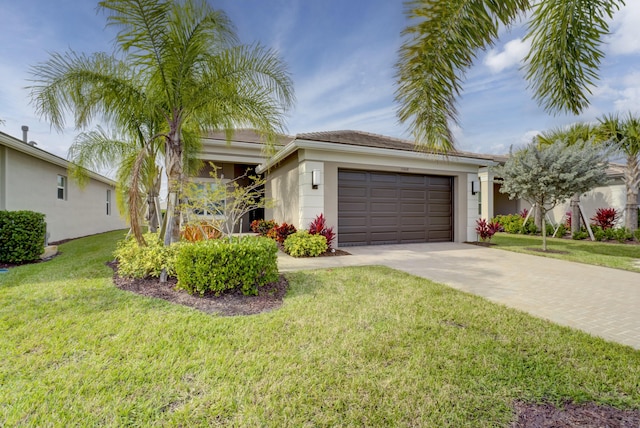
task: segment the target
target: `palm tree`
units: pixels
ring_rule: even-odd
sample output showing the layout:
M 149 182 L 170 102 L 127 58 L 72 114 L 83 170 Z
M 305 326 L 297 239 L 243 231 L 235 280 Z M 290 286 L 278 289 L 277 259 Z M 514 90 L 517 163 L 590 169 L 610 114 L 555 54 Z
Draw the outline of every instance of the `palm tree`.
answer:
M 498 38 L 500 27 L 512 25 L 523 16 L 529 16 L 527 39 L 531 41 L 531 48 L 525 60 L 526 78 L 536 100 L 550 113 L 567 112 L 578 114 L 589 105 L 590 86 L 598 79 L 598 70 L 603 54 L 600 47 L 604 37 L 609 33 L 608 21 L 625 0 L 544 0 L 536 2 L 525 0 L 484 1 L 480 0 L 409 0 L 405 3 L 407 16 L 412 22 L 403 32 L 405 40 L 399 51 L 396 98 L 400 105 L 398 115 L 401 122 L 408 122 L 419 147 L 450 152 L 455 148 L 450 123 L 457 123 L 456 98 L 460 93 L 465 72 L 470 68 L 478 52 L 490 47 Z
M 250 126 L 262 133 L 269 143 L 275 141 L 276 134 L 283 131 L 283 116 L 294 100 L 292 83 L 284 65 L 274 52 L 258 45 L 248 46 L 238 44 L 231 22 L 223 12 L 211 8 L 205 0 L 102 0 L 98 8 L 108 13 L 107 24 L 119 29 L 115 42 L 118 56 L 98 53 L 88 57 L 70 52 L 64 55 L 54 54 L 48 61 L 33 68 L 34 84 L 31 88 L 31 95 L 37 111 L 59 129 L 64 127 L 64 110 L 73 111 L 76 127 L 84 128 L 99 114 L 103 120 L 123 128 L 127 117 L 136 118 L 141 114 L 163 119 L 160 131 L 146 143 L 160 137 L 163 141 L 164 167 L 168 180 L 166 231 L 163 238 L 167 245 L 179 239 L 180 214 L 178 201 L 185 172 L 187 156 L 197 150 L 199 138 L 186 138 L 211 129 L 225 129 L 230 139 L 233 128 Z
M 162 148 L 161 139 L 150 139 L 155 133 L 153 125 L 139 126 L 136 135 L 128 137 L 110 134 L 101 127 L 79 134 L 69 148 L 68 157 L 72 163 L 71 174 L 78 180 L 81 185 L 85 182 L 87 176 L 87 169 L 98 170 L 117 166 L 117 187 L 116 191 L 118 206 L 121 212 L 127 212 L 132 231 L 139 243 L 144 243 L 141 231 L 140 219 L 142 214 L 141 209 L 141 194 L 146 195 L 146 211 L 148 219 L 148 224 L 150 232 L 156 232 L 159 224 L 156 200 L 160 191 L 162 169 L 158 164 Z
M 623 178 L 626 189 L 625 222 L 625 227 L 633 232 L 638 228 L 638 189 L 640 185 L 640 118 L 636 117 L 629 113 L 628 117 L 622 121 L 617 114 L 605 115 L 599 119 L 599 135 L 601 140 L 626 157 L 626 165 Z

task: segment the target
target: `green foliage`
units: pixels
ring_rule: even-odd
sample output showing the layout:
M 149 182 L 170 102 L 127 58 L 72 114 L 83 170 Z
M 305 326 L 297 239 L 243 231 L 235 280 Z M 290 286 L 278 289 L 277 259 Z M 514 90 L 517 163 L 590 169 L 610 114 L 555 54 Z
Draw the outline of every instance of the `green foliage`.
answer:
M 118 262 L 118 271 L 121 276 L 135 278 L 159 277 L 163 269 L 166 269 L 169 276 L 176 276 L 175 264 L 178 250 L 184 244 L 176 243 L 166 247 L 160 237 L 156 234 L 151 233 L 147 233 L 143 235 L 146 245 L 139 245 L 135 239 L 128 238 L 118 243 L 114 256 Z
M 246 237 L 230 240 L 209 240 L 181 246 L 176 259 L 176 269 L 178 280 L 178 287 L 186 290 L 190 293 L 203 294 L 207 292 L 218 294 L 231 289 L 237 289 L 246 295 L 257 294 L 259 287 L 278 279 L 277 260 L 277 246 L 275 242 L 269 239 L 261 237 Z
M 594 239 L 597 241 L 602 241 L 606 239 L 607 239 L 607 235 L 605 229 L 599 226 L 592 226 L 592 231 L 594 235 Z
M 507 215 L 499 215 L 493 218 L 491 222 L 496 222 L 500 224 L 504 232 L 512 234 L 533 234 L 537 233 L 537 228 L 534 223 L 531 219 L 527 221 L 526 225 L 524 225 L 524 218 L 519 214 L 511 214 Z
M 262 236 L 267 236 L 268 232 L 273 228 L 277 226 L 277 224 L 274 219 L 270 220 L 258 219 L 252 222 L 250 227 L 252 231 Z
M 284 242 L 284 250 L 290 255 L 294 257 L 315 257 L 327 251 L 327 240 L 323 235 L 315 234 L 310 234 L 307 230 L 302 230 L 288 236 Z
M 18 263 L 35 260 L 43 253 L 46 229 L 45 217 L 44 214 L 31 211 L 0 211 L 0 262 L 11 263 Z
M 628 229 L 624 227 L 621 227 L 612 229 L 613 231 L 613 239 L 617 240 L 618 242 L 623 243 L 629 240 L 633 239 L 634 236 L 632 232 Z
M 588 232 L 584 230 L 579 230 L 581 231 L 574 232 L 572 236 L 572 239 L 577 240 L 583 240 L 589 237 L 589 236 Z
M 636 229 L 633 233 L 634 237 L 636 241 L 640 242 L 640 228 L 638 229 Z
M 557 226 L 559 227 L 558 228 L 555 236 L 560 238 L 566 235 L 568 230 L 565 224 L 561 224 Z
M 605 0 L 575 1 L 565 0 L 532 2 L 524 0 L 478 1 L 456 0 L 412 0 L 406 2 L 405 10 L 409 25 L 403 32 L 404 37 L 397 64 L 397 81 L 396 100 L 399 105 L 398 115 L 401 122 L 409 122 L 410 130 L 419 144 L 429 149 L 451 150 L 454 146 L 451 125 L 457 123 L 456 99 L 463 91 L 462 82 L 467 71 L 473 64 L 478 54 L 494 45 L 502 31 L 516 23 L 524 16 L 528 18 L 526 39 L 531 45 L 525 61 L 525 77 L 537 102 L 549 112 L 571 112 L 577 115 L 587 107 L 590 89 L 598 79 L 598 71 L 603 54 L 601 45 L 609 32 L 609 22 L 614 12 L 624 5 L 624 0 Z

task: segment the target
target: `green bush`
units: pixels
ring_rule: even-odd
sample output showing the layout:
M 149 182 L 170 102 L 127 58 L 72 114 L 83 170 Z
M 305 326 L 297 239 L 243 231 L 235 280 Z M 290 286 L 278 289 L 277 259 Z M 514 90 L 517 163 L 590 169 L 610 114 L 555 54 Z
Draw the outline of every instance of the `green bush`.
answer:
M 504 232 L 512 234 L 533 234 L 537 233 L 537 228 L 534 223 L 532 219 L 528 220 L 526 225 L 523 226 L 524 218 L 519 214 L 512 214 L 508 215 L 499 215 L 493 218 L 491 222 L 497 222 L 501 225 Z
M 606 239 L 608 239 L 607 236 L 606 230 L 609 230 L 607 229 L 603 229 L 602 227 L 598 226 L 592 226 L 592 231 L 594 235 L 595 240 L 598 241 L 602 241 Z
M 590 236 L 589 235 L 588 232 L 584 230 L 579 230 L 581 231 L 574 232 L 572 236 L 572 239 L 577 240 L 583 240 Z
M 178 249 L 182 246 L 187 244 L 179 243 L 173 244 L 169 247 L 164 246 L 163 242 L 157 234 L 147 233 L 143 235 L 147 245 L 145 246 L 139 246 L 136 240 L 131 237 L 119 242 L 116 250 L 113 255 L 119 263 L 118 267 L 118 271 L 121 276 L 133 278 L 159 277 L 163 269 L 166 269 L 169 276 L 176 276 L 175 265 Z
M 613 238 L 619 242 L 622 243 L 627 242 L 625 241 L 630 240 L 633 238 L 633 234 L 630 231 L 630 230 L 624 227 L 619 227 L 621 228 L 617 228 L 613 229 Z
M 45 216 L 44 214 L 31 211 L 0 211 L 0 262 L 9 263 L 21 263 L 36 260 L 43 253 L 44 247 L 46 229 Z
M 327 251 L 327 240 L 323 235 L 311 234 L 307 230 L 302 230 L 288 236 L 284 242 L 284 250 L 290 255 L 294 257 L 315 257 Z
M 558 227 L 556 234 L 556 237 L 560 238 L 564 237 L 567 233 L 567 227 L 563 224 L 559 224 Z
M 634 231 L 634 236 L 636 240 L 640 242 L 640 228 L 639 228 Z
M 278 279 L 277 260 L 277 244 L 273 240 L 262 237 L 246 237 L 230 240 L 209 240 L 181 246 L 178 252 L 175 266 L 178 280 L 178 287 L 186 290 L 190 293 L 204 294 L 209 291 L 219 294 L 227 290 L 237 289 L 246 295 L 257 294 L 259 287 Z

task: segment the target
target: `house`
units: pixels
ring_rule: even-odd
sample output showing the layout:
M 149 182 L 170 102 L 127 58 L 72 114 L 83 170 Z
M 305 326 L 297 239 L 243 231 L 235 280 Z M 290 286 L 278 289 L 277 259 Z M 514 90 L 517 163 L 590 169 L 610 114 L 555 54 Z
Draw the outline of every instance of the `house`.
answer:
M 56 241 L 89 235 L 107 231 L 126 228 L 126 223 L 115 208 L 115 182 L 98 174 L 90 172 L 88 183 L 81 188 L 69 178 L 67 171 L 70 162 L 36 147 L 34 142 L 28 143 L 27 135 L 28 127 L 24 126 L 22 141 L 0 131 L 0 210 L 29 210 L 45 214 L 48 241 Z
M 359 131 L 344 131 L 309 133 L 281 137 L 276 146 L 277 153 L 269 157 L 264 156 L 261 140 L 252 131 L 243 130 L 236 133 L 229 144 L 222 133 L 212 133 L 204 138 L 201 158 L 215 163 L 222 171 L 225 177 L 234 178 L 249 166 L 267 177 L 266 196 L 276 200 L 276 206 L 254 216 L 289 223 L 305 229 L 318 214 L 323 213 L 329 225 L 334 226 L 339 246 L 399 243 L 463 241 L 476 239 L 476 220 L 480 217 L 478 173 L 480 169 L 498 165 L 492 156 L 461 152 L 442 155 L 417 151 L 413 142 Z M 206 180 L 208 170 L 197 175 Z

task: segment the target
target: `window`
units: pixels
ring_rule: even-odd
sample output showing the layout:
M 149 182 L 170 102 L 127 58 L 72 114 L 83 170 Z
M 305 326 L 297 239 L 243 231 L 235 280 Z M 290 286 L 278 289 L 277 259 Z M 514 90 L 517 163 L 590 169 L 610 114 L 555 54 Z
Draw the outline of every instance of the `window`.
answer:
M 58 175 L 57 178 L 57 199 L 62 200 L 66 200 L 67 198 L 67 178 L 66 176 Z
M 224 189 L 219 188 L 217 183 L 209 182 L 199 182 L 194 185 L 191 204 L 193 214 L 198 216 L 215 217 L 220 217 L 224 216 L 226 207 L 225 194 Z
M 106 215 L 111 215 L 111 191 L 112 190 L 108 189 L 106 191 Z

